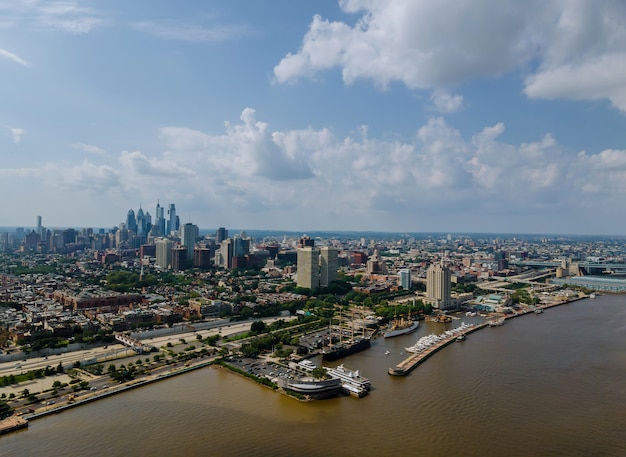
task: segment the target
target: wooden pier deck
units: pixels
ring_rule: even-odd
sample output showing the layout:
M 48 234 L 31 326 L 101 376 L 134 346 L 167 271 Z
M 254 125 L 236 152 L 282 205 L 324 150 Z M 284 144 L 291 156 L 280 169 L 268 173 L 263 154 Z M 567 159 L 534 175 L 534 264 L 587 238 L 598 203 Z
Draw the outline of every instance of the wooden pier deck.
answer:
M 478 330 L 487 326 L 488 322 L 483 323 L 470 327 L 463 331 L 448 337 L 435 344 L 424 351 L 417 354 L 413 354 L 394 367 L 390 367 L 388 371 L 389 374 L 395 376 L 404 376 L 406 375 L 426 359 L 444 347 L 455 341 L 458 336 L 468 334 Z

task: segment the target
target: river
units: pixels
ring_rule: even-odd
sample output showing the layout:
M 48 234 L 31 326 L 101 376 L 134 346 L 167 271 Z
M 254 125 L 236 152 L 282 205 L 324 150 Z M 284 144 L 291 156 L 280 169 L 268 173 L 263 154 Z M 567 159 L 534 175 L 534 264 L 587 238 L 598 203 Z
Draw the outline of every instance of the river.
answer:
M 406 357 L 400 353 L 424 334 L 443 331 L 445 324 L 422 322 L 416 333 L 387 340 L 379 337 L 373 341 L 372 348 L 343 361 L 348 368 L 358 369 L 373 382 L 371 394 L 361 399 L 345 397 L 303 404 L 220 369 L 206 368 L 29 423 L 29 429 L 0 437 L 0 455 L 55 456 L 331 456 L 387 456 L 391 455 L 446 456 L 625 456 L 626 448 L 626 296 L 618 295 L 587 299 L 507 321 L 502 327 L 483 329 L 443 349 L 405 377 L 389 377 L 386 369 Z

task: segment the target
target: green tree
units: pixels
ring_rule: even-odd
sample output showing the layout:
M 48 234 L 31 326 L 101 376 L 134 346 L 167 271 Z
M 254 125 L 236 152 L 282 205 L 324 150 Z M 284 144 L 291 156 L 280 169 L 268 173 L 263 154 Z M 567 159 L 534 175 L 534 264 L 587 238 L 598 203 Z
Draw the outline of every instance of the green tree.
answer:
M 311 371 L 311 375 L 316 378 L 320 379 L 324 379 L 328 377 L 328 374 L 326 369 L 321 367 L 316 367 Z
M 251 332 L 252 332 L 258 335 L 266 332 L 267 328 L 266 324 L 262 321 L 256 321 L 252 323 L 250 328 Z

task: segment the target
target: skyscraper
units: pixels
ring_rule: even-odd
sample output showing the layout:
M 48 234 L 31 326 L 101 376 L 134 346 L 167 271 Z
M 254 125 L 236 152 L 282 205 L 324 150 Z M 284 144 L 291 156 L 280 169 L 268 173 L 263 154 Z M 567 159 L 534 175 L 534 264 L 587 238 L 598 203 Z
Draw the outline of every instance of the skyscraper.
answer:
M 320 284 L 319 279 L 319 261 L 320 251 L 313 247 L 308 246 L 297 249 L 297 286 L 305 288 L 314 289 L 318 288 Z
M 178 229 L 176 212 L 175 205 L 176 204 L 171 204 L 169 205 L 168 214 L 168 220 L 166 230 L 166 235 L 168 235 L 173 231 L 177 230 Z
M 131 231 L 135 233 L 137 233 L 137 222 L 134 211 L 133 209 L 130 209 L 127 214 L 126 223 L 126 228 Z
M 160 206 L 159 201 L 157 201 L 156 212 L 155 224 L 156 228 L 155 232 L 160 236 L 166 236 L 166 222 L 164 216 L 164 208 Z
M 217 229 L 216 234 L 216 244 L 220 245 L 224 240 L 228 238 L 228 231 L 225 227 L 221 227 Z
M 448 309 L 451 305 L 451 271 L 442 264 L 435 264 L 430 266 L 427 272 L 427 279 L 426 302 L 430 303 L 433 307 L 441 309 Z
M 196 240 L 199 235 L 199 230 L 198 226 L 191 223 L 187 223 L 182 226 L 181 233 L 181 244 L 187 248 L 187 258 L 189 259 L 193 258 L 194 248 Z
M 412 285 L 411 280 L 411 270 L 407 268 L 406 269 L 402 269 L 398 271 L 400 286 L 405 290 L 410 290 Z
M 333 247 L 320 247 L 320 256 L 319 260 L 320 270 L 320 287 L 328 287 L 330 283 L 337 280 L 338 276 L 338 250 Z
M 165 238 L 160 239 L 156 240 L 156 265 L 164 269 L 168 269 L 171 264 L 171 252 L 173 243 L 169 240 Z
M 136 234 L 141 237 L 143 237 L 147 235 L 147 220 L 142 209 L 141 204 L 136 217 L 136 223 L 137 227 Z

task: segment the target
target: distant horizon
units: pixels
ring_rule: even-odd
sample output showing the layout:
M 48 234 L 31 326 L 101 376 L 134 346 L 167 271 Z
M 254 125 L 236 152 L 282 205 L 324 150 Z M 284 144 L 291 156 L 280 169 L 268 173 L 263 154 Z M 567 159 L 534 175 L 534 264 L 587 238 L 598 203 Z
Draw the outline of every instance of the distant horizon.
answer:
M 422 236 L 445 236 L 450 235 L 455 236 L 482 237 L 505 237 L 514 238 L 518 237 L 529 238 L 553 238 L 557 237 L 566 238 L 589 239 L 622 239 L 626 240 L 626 235 L 617 235 L 560 233 L 533 233 L 478 232 L 426 231 L 413 232 L 407 231 L 384 231 L 362 230 L 307 230 L 303 231 L 295 230 L 269 229 L 235 228 L 224 227 L 228 232 L 230 237 L 243 231 L 247 233 L 266 233 L 278 236 L 286 235 L 293 236 L 316 235 L 348 235 L 352 234 L 359 235 L 378 235 L 403 237 Z M 77 226 L 62 226 L 50 227 L 43 225 L 47 230 L 62 229 L 89 229 L 96 230 L 103 229 L 108 231 L 118 227 L 116 226 L 107 227 Z M 5 232 L 12 232 L 19 228 L 26 230 L 34 230 L 37 226 L 0 226 L 0 233 Z M 210 228 L 199 228 L 200 235 L 213 234 L 220 227 Z

